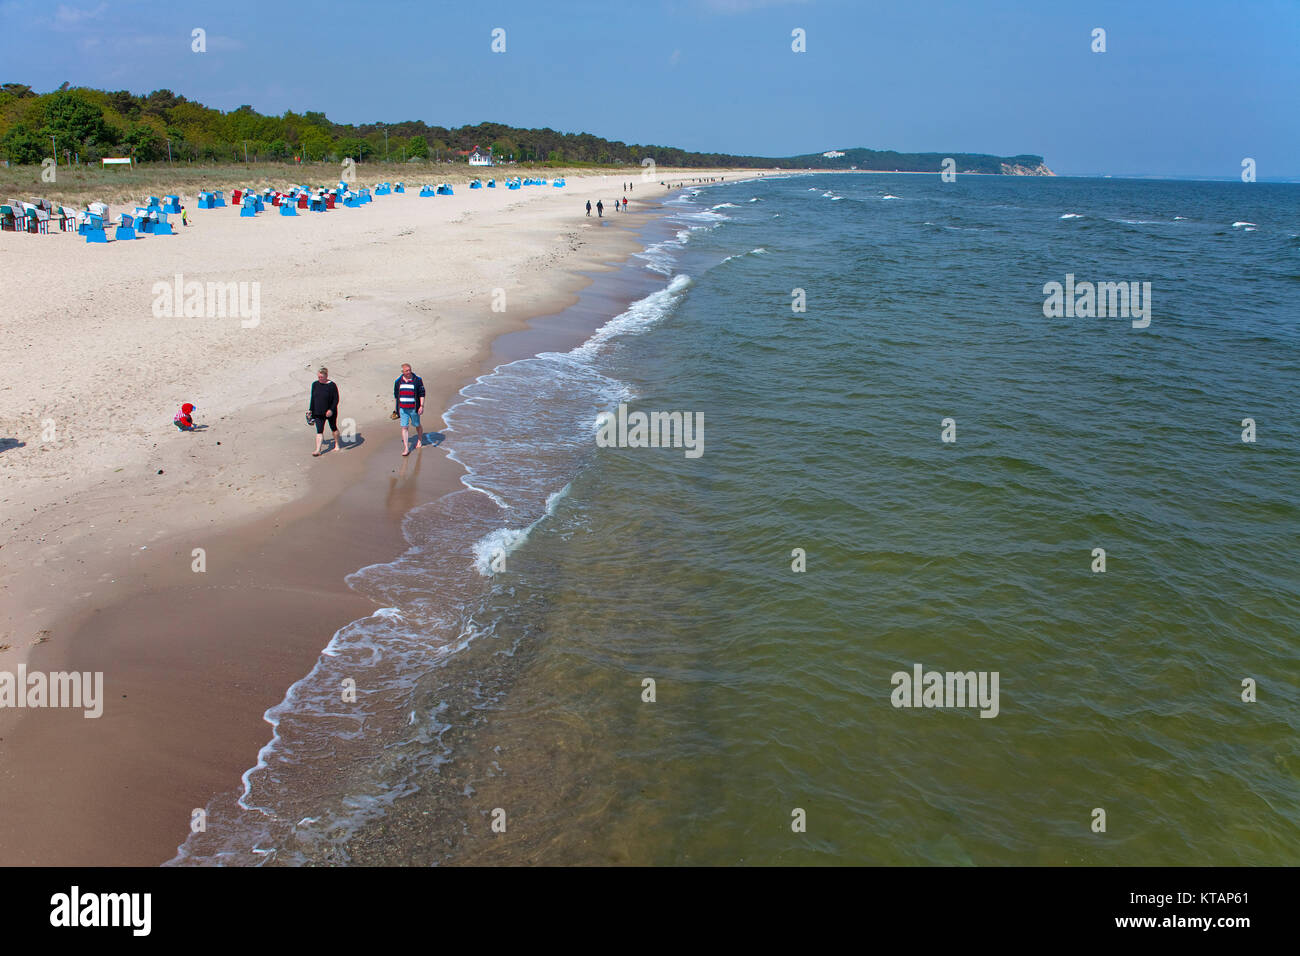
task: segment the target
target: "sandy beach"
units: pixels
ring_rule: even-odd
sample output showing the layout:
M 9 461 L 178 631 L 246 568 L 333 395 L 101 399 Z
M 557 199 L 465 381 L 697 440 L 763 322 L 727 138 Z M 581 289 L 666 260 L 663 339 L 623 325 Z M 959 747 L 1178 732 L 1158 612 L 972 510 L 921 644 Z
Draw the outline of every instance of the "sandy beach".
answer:
M 390 392 L 401 362 L 410 362 L 428 387 L 425 430 L 433 433 L 456 391 L 491 365 L 493 339 L 567 306 L 593 274 L 639 249 L 636 232 L 666 194 L 662 185 L 635 181 L 629 215 L 584 216 L 585 201 L 611 200 L 635 174 L 569 175 L 567 188 L 468 190 L 463 175 L 454 195 L 421 200 L 414 187 L 359 208 L 282 218 L 274 208 L 249 221 L 232 208 L 201 210 L 184 196 L 191 224 L 175 236 L 91 246 L 75 235 L 0 236 L 9 276 L 28 277 L 4 292 L 10 307 L 0 337 L 8 362 L 0 393 L 0 533 L 0 670 L 103 671 L 104 716 L 87 721 L 79 710 L 0 710 L 0 864 L 159 864 L 186 836 L 191 810 L 235 786 L 269 736 L 262 714 L 310 667 L 333 630 L 375 607 L 345 586 L 345 574 L 401 551 L 400 519 L 412 506 L 456 488 L 460 469 L 433 445 L 402 459 Z M 157 283 L 170 284 L 247 283 L 257 290 L 257 319 L 156 315 Z M 302 420 L 311 381 L 322 364 L 341 389 L 340 419 L 357 442 L 313 459 L 313 433 Z M 170 420 L 182 402 L 193 402 L 200 431 L 181 433 Z M 659 178 L 744 177 L 742 171 L 660 171 Z

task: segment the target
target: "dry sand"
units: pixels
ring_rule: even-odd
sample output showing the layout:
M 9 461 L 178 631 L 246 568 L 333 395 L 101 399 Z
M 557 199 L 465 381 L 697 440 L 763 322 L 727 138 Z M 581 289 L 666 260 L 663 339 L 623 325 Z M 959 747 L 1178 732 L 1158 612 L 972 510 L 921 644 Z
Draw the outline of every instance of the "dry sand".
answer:
M 6 313 L 0 336 L 6 371 L 0 382 L 0 669 L 104 671 L 108 704 L 97 721 L 68 710 L 0 712 L 0 864 L 147 864 L 163 862 L 185 836 L 190 810 L 234 786 L 270 733 L 261 716 L 309 668 L 334 629 L 372 609 L 342 581 L 346 572 L 401 552 L 398 520 L 409 507 L 455 488 L 461 469 L 430 446 L 403 462 L 390 393 L 401 362 L 410 361 L 429 387 L 425 428 L 433 431 L 457 390 L 484 370 L 493 338 L 567 306 L 595 271 L 638 249 L 635 232 L 665 193 L 657 179 L 742 173 L 661 170 L 652 184 L 630 174 L 569 175 L 567 188 L 457 189 L 455 196 L 419 199 L 416 187 L 357 208 L 282 218 L 274 208 L 249 221 L 232 208 L 202 210 L 187 196 L 191 225 L 174 236 L 90 246 L 76 235 L 0 235 Z M 252 328 L 236 317 L 155 317 L 155 285 L 183 282 L 258 283 L 260 317 Z M 322 363 L 341 390 L 340 418 L 356 424 L 357 447 L 312 459 L 314 433 L 303 421 L 308 389 Z M 611 199 L 632 179 L 632 215 L 584 216 L 585 200 Z M 201 431 L 180 433 L 170 419 L 183 401 L 195 403 Z M 194 549 L 203 549 L 206 572 L 193 571 Z

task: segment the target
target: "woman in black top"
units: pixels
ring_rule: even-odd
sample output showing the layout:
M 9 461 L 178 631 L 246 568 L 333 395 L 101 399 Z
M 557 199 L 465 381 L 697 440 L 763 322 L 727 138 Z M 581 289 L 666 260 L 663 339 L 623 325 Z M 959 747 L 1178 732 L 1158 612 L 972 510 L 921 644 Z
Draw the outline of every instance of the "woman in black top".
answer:
M 324 425 L 328 422 L 332 431 L 335 448 L 341 450 L 342 444 L 338 427 L 338 411 L 340 396 L 337 385 L 328 379 L 328 368 L 322 367 L 318 370 L 318 380 L 312 384 L 309 413 L 316 427 L 316 447 L 312 457 L 320 457 Z

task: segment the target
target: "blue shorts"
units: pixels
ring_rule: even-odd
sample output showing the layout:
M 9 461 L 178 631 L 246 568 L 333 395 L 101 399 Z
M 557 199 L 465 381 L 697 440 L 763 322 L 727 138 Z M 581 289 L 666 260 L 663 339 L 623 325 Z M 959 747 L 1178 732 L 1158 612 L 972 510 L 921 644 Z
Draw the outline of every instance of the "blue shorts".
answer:
M 417 411 L 413 409 L 409 409 L 399 408 L 400 421 L 401 427 L 420 427 L 420 419 Z

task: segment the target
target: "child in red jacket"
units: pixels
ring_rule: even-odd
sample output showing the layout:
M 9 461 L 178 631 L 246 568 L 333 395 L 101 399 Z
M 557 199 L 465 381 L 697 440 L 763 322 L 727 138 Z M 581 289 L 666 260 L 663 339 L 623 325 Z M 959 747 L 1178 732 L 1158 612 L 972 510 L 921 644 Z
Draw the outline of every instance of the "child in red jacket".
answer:
M 194 423 L 192 419 L 192 413 L 195 409 L 194 405 L 190 403 L 184 403 L 174 417 L 173 422 L 181 431 L 187 431 L 194 430 Z

